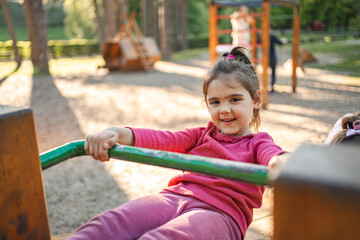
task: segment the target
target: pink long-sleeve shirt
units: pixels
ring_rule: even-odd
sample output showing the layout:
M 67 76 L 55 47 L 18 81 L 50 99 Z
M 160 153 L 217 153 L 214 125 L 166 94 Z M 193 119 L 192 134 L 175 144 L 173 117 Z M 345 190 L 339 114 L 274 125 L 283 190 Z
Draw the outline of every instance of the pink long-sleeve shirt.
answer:
M 256 164 L 267 165 L 271 157 L 284 153 L 283 149 L 276 145 L 270 135 L 264 132 L 238 137 L 221 134 L 216 126 L 210 121 L 206 127 L 193 128 L 175 132 L 163 131 L 149 129 L 129 128 L 133 131 L 135 138 L 135 146 L 160 150 L 191 154 Z M 253 209 L 261 206 L 264 187 L 232 180 L 202 175 L 189 172 L 184 172 L 171 178 L 166 189 L 173 192 L 184 195 L 192 196 L 225 212 L 231 216 L 237 223 L 244 237 L 248 227 L 252 221 Z

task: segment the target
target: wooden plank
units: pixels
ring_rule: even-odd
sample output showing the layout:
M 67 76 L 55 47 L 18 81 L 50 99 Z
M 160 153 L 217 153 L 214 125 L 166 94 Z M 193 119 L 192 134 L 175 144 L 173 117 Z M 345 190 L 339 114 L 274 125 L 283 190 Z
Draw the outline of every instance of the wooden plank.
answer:
M 360 179 L 359 175 L 360 169 L 360 149 L 356 147 L 342 146 L 334 146 L 328 147 L 312 145 L 303 145 L 293 153 L 289 160 L 284 166 L 279 176 L 275 181 L 274 204 L 274 239 L 279 240 L 295 240 L 342 239 L 356 239 L 360 235 L 360 231 L 358 225 L 360 221 Z
M 293 41 L 293 59 L 292 78 L 292 89 L 294 93 L 296 92 L 297 80 L 296 70 L 298 65 L 299 48 L 300 28 L 300 7 L 294 7 L 293 12 L 294 12 L 293 29 L 293 36 L 294 34 Z
M 0 225 L 0 239 L 14 239 L 18 240 L 25 239 L 50 240 L 50 235 L 42 176 L 32 111 L 30 109 L 5 106 L 0 106 L 0 193 L 0 214 L 1 218 Z
M 252 54 L 251 58 L 255 68 L 256 68 L 257 50 L 257 41 L 258 43 L 257 34 L 257 21 L 258 20 L 254 19 L 253 20 L 251 23 L 251 42 Z M 256 13 L 257 12 L 253 13 L 256 14 Z
M 216 4 L 211 3 L 209 7 L 209 45 L 210 61 L 212 62 L 216 61 L 217 57 L 216 47 L 218 44 L 217 16 L 217 8 Z
M 263 107 L 267 109 L 269 103 L 268 98 L 268 77 L 267 70 L 269 66 L 269 61 L 270 39 L 270 4 L 268 0 L 264 0 L 262 4 L 262 57 L 262 65 L 263 69 L 262 76 L 262 87 Z

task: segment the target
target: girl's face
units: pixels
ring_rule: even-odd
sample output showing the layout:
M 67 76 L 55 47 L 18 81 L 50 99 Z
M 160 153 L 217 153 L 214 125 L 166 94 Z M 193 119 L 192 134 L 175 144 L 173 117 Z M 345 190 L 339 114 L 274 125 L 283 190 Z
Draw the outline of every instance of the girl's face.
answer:
M 220 79 L 215 79 L 209 85 L 206 99 L 209 112 L 214 123 L 220 130 L 222 134 L 237 136 L 244 136 L 251 133 L 249 128 L 249 124 L 251 121 L 254 108 L 259 108 L 261 101 L 261 95 L 260 91 L 257 92 L 253 101 L 250 94 L 240 83 L 235 83 L 230 87 L 226 85 Z

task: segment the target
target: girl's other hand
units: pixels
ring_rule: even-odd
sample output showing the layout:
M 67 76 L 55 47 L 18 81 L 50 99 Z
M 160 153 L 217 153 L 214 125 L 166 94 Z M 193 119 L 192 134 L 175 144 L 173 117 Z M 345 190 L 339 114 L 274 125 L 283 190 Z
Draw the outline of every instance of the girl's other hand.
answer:
M 283 153 L 283 154 L 275 156 L 272 157 L 269 162 L 268 165 L 270 169 L 270 174 L 271 178 L 272 178 L 276 177 L 279 173 L 282 167 L 285 163 L 289 157 L 290 154 L 288 153 Z

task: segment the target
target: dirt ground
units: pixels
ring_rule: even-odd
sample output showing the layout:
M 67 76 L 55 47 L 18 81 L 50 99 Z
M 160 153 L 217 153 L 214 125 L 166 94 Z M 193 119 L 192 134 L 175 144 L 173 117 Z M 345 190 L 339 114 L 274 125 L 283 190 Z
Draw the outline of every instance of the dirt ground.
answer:
M 191 127 L 204 126 L 210 120 L 201 95 L 201 78 L 208 68 L 208 54 L 185 62 L 157 62 L 153 71 L 147 72 L 109 72 L 103 69 L 90 69 L 85 73 L 39 77 L 21 76 L 10 76 L 0 86 L 0 105 L 30 106 L 34 113 L 39 151 L 43 152 L 71 141 L 85 138 L 88 133 L 100 130 L 108 126 L 129 126 L 170 130 L 180 130 Z M 91 217 L 107 209 L 113 208 L 129 200 L 157 191 L 167 184 L 167 180 L 179 171 L 115 160 L 105 163 L 97 162 L 88 157 L 80 157 L 69 160 L 44 171 L 43 176 L 52 235 L 72 232 Z M 267 131 L 283 149 L 292 152 L 302 143 L 322 144 L 335 121 L 342 115 L 349 112 L 359 111 L 360 94 L 360 79 L 318 69 L 306 68 L 305 73 L 300 71 L 296 93 L 292 93 L 290 70 L 285 62 L 288 54 L 280 53 L 280 64 L 277 70 L 278 76 L 277 93 L 271 94 L 269 108 L 261 112 L 262 118 L 261 131 Z M 271 235 L 272 224 L 271 220 L 272 194 L 271 189 L 267 189 L 263 209 L 256 212 L 254 223 L 250 226 L 248 239 L 266 239 Z M 320 61 L 331 61 L 330 56 L 318 56 Z

